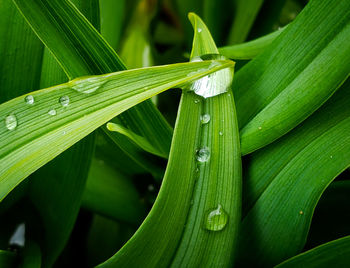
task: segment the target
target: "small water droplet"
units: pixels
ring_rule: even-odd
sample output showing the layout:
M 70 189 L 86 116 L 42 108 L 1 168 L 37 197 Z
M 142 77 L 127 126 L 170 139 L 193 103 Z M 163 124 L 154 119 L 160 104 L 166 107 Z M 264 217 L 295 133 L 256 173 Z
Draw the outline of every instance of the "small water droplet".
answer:
M 299 210 L 299 214 L 302 215 L 305 213 L 301 210 L 300 212 Z
M 11 131 L 15 129 L 17 126 L 17 119 L 15 115 L 13 114 L 9 115 L 5 118 L 5 124 L 7 129 Z
M 219 135 L 222 136 L 223 134 L 222 130 L 221 132 L 220 130 Z
M 199 99 L 195 99 L 194 102 L 196 104 L 197 104 L 201 101 Z
M 226 225 L 228 221 L 228 215 L 224 210 L 220 204 L 218 204 L 217 208 L 208 212 L 206 216 L 205 223 L 205 228 L 210 231 L 219 231 L 223 230 Z
M 202 148 L 198 150 L 197 149 L 196 155 L 196 159 L 200 162 L 207 162 L 209 160 L 210 156 L 210 152 L 209 148 L 205 147 Z
M 66 131 L 64 131 L 63 130 L 62 135 L 65 135 L 66 133 Z
M 203 29 L 199 28 L 197 29 L 198 33 L 202 32 L 202 30 Z
M 263 128 L 260 126 L 257 128 L 260 130 Z
M 70 87 L 74 90 L 78 91 L 78 92 L 86 94 L 90 94 L 98 90 L 102 85 L 106 83 L 106 80 L 103 79 L 103 77 L 99 76 L 95 77 L 83 78 L 78 78 L 74 80 L 70 81 Z
M 63 107 L 67 107 L 69 105 L 70 101 L 69 97 L 65 95 L 65 96 L 60 97 L 59 101 L 60 103 Z
M 50 109 L 48 112 L 49 115 L 54 116 L 57 114 L 56 110 L 54 109 Z
M 31 95 L 27 95 L 25 98 L 25 102 L 30 105 L 34 104 L 34 97 Z
M 333 157 L 331 154 L 330 158 L 332 159 Z
M 204 114 L 200 116 L 200 120 L 202 124 L 207 124 L 210 120 L 210 115 L 208 114 Z

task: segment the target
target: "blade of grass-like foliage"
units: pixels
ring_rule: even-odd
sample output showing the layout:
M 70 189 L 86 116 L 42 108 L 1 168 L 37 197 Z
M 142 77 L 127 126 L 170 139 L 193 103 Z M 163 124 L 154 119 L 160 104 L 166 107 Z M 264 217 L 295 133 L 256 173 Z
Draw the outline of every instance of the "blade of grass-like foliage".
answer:
M 240 44 L 222 47 L 220 48 L 219 49 L 220 54 L 232 59 L 242 59 L 240 60 L 252 59 L 259 55 L 260 54 L 279 36 L 285 28 L 281 29 L 264 36 L 248 42 Z
M 295 20 L 282 32 L 265 52 L 243 67 L 237 74 L 233 84 L 241 132 L 242 153 L 247 154 L 271 142 L 287 132 L 302 121 L 313 112 L 332 95 L 335 90 L 344 82 L 350 72 L 350 1 L 344 0 L 335 2 L 330 0 L 321 1 L 316 0 L 310 2 Z
M 323 107 L 298 127 L 287 135 L 264 149 L 252 155 L 244 187 L 245 198 L 244 203 L 247 214 L 243 221 L 240 237 L 240 264 L 245 265 L 268 266 L 274 265 L 286 258 L 293 256 L 303 248 L 314 210 L 319 199 L 324 190 L 335 177 L 350 165 L 350 103 L 349 95 L 350 91 L 350 81 L 348 81 Z
M 276 268 L 289 268 L 287 267 L 309 268 L 336 267 L 348 267 L 349 263 L 350 249 L 350 236 L 347 236 L 340 239 L 335 240 L 319 246 L 315 248 L 294 257 L 276 266 Z
M 33 174 L 30 178 L 29 195 L 41 218 L 43 224 L 44 234 L 43 238 L 39 241 L 42 253 L 42 267 L 51 267 L 63 249 L 70 235 L 80 208 L 82 196 L 86 181 L 94 145 L 94 134 L 91 134 Z M 40 88 L 45 88 L 62 83 L 67 82 L 68 78 L 60 67 L 47 48 L 45 48 L 43 58 Z M 73 0 L 74 5 L 80 9 L 95 26 L 98 30 L 99 17 L 98 1 L 94 0 L 85 1 Z
M 235 0 L 235 15 L 230 31 L 228 39 L 228 44 L 233 44 L 240 43 L 244 42 L 247 37 L 257 15 L 264 1 L 265 0 Z
M 119 42 L 122 32 L 124 16 L 125 16 L 125 0 L 117 0 L 119 1 L 111 0 L 103 0 L 99 1 L 100 7 L 100 15 L 101 23 L 100 21 L 101 29 L 101 34 L 111 47 L 116 51 L 119 47 Z
M 0 266 L 3 267 L 10 268 L 15 267 L 16 259 L 16 254 L 13 252 L 2 250 L 0 250 Z
M 144 222 L 134 235 L 121 250 L 99 267 L 137 267 L 141 266 L 154 267 L 212 267 L 229 266 L 233 261 L 232 251 L 234 250 L 240 217 L 240 194 L 241 174 L 238 129 L 235 114 L 234 104 L 232 94 L 228 92 L 211 98 L 205 99 L 190 92 L 183 94 L 180 105 L 168 164 L 162 186 L 154 206 Z M 206 26 L 196 15 L 192 14 L 190 18 L 195 30 L 194 43 L 191 58 L 206 53 L 218 52 Z
M 0 119 L 3 123 L 0 133 L 0 201 L 21 181 L 37 169 L 81 139 L 114 116 L 122 112 L 136 104 L 165 90 L 193 80 L 233 65 L 231 61 L 206 61 L 204 62 L 175 64 L 166 66 L 146 68 L 120 72 L 98 76 L 77 79 L 54 87 L 35 92 L 31 95 L 34 100 L 34 104 L 26 103 L 24 95 L 0 105 Z
M 118 56 L 109 45 L 105 42 L 101 36 L 68 0 L 24 0 L 13 0 L 28 22 L 44 44 L 48 47 L 70 78 L 74 78 L 80 76 L 107 73 L 126 69 Z M 165 154 L 168 154 L 172 135 L 172 130 L 160 113 L 150 101 L 148 101 L 125 112 L 119 116 L 119 122 L 123 124 L 134 132 L 148 139 L 161 151 Z M 125 138 L 117 144 L 122 148 L 134 145 Z
M 87 209 L 104 216 L 119 221 L 127 222 L 133 224 L 141 223 L 140 222 L 144 217 L 146 209 L 141 203 L 139 196 L 129 179 L 116 170 L 107 165 L 102 161 L 97 159 L 93 159 L 82 201 L 82 206 Z

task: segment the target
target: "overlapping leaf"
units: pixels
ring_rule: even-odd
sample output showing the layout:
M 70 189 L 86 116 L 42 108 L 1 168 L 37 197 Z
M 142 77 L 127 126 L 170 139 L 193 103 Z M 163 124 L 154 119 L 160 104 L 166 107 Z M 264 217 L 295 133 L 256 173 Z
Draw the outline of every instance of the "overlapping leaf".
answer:
M 276 264 L 280 261 L 297 253 L 303 248 L 315 207 L 323 191 L 335 177 L 350 165 L 350 138 L 348 134 L 350 130 L 350 104 L 349 93 L 350 85 L 349 80 L 322 108 L 297 128 L 281 139 L 262 150 L 252 155 L 244 185 L 246 217 L 244 218 L 240 242 L 240 263 L 246 265 L 251 264 L 263 266 Z
M 204 62 L 179 64 L 159 67 L 146 68 L 78 79 L 50 88 L 38 91 L 31 94 L 34 100 L 33 104 L 27 103 L 24 95 L 0 105 L 0 120 L 4 123 L 0 131 L 0 199 L 4 198 L 15 186 L 27 176 L 113 117 L 136 104 L 165 90 L 193 80 L 226 67 L 232 66 L 232 62 L 228 61 L 208 61 Z

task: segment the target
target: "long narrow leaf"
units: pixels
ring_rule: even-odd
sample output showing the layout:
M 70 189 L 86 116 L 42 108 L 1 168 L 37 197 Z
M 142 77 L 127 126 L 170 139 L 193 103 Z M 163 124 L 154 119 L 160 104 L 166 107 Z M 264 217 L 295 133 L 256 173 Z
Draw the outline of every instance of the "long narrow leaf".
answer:
M 104 123 L 132 106 L 165 90 L 193 80 L 219 70 L 234 65 L 229 61 L 208 61 L 204 62 L 178 64 L 159 67 L 145 68 L 74 80 L 65 84 L 42 90 L 33 93 L 30 98 L 35 101 L 32 105 L 24 95 L 0 105 L 0 119 L 3 123 L 0 133 L 0 201 L 24 178 Z
M 207 99 L 190 92 L 182 94 L 168 165 L 158 197 L 150 213 L 132 238 L 111 258 L 98 267 L 181 267 L 185 266 L 196 267 L 213 267 L 228 266 L 233 263 L 232 252 L 235 248 L 237 232 L 240 219 L 240 194 L 241 174 L 238 127 L 236 120 L 232 93 L 229 92 Z M 190 18 L 195 30 L 195 35 L 192 53 L 192 57 L 200 56 L 204 53 L 217 52 L 216 46 L 203 22 L 195 15 L 191 13 Z
M 241 131 L 242 154 L 247 154 L 271 142 L 287 132 L 298 124 L 323 104 L 345 80 L 350 72 L 350 1 L 344 0 L 335 2 L 330 0 L 316 0 L 310 2 L 294 21 L 283 31 L 265 52 L 246 65 L 237 73 L 233 88 L 237 105 L 237 110 Z
M 240 263 L 246 265 L 252 264 L 263 266 L 270 266 L 296 254 L 303 248 L 315 207 L 323 191 L 335 177 L 350 165 L 350 103 L 349 95 L 350 83 L 348 82 L 321 109 L 289 134 L 269 146 L 265 150 L 252 155 L 249 171 L 245 180 L 245 189 L 247 200 L 245 200 L 246 208 L 251 207 L 243 221 L 240 242 Z

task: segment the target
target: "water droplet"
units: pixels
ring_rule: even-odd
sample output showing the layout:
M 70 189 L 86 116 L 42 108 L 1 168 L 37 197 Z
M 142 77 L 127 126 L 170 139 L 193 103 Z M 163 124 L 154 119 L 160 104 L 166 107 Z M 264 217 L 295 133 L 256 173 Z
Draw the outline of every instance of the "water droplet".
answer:
M 65 96 L 60 97 L 59 101 L 60 103 L 63 107 L 67 107 L 69 105 L 70 101 L 69 97 L 65 95 Z
M 224 210 L 220 204 L 218 204 L 217 208 L 208 212 L 206 216 L 205 223 L 205 228 L 210 231 L 221 231 L 226 225 L 228 221 L 228 215 Z
M 298 213 L 301 215 L 305 214 L 304 213 L 302 210 Z
M 223 134 L 222 130 L 221 132 L 220 130 L 219 135 L 222 136 Z
M 65 135 L 66 133 L 66 131 L 64 131 L 63 130 L 62 135 Z
M 330 158 L 332 159 L 333 157 L 331 154 Z
M 155 189 L 154 185 L 150 184 L 151 185 L 148 185 L 147 189 L 149 190 L 147 191 L 153 192 Z
M 204 114 L 200 116 L 200 120 L 202 124 L 207 124 L 210 120 L 210 115 L 208 114 Z
M 25 225 L 26 224 L 22 223 L 20 224 L 19 224 L 10 238 L 9 243 L 9 245 L 16 245 L 20 247 L 23 247 L 25 244 Z
M 34 97 L 31 95 L 27 95 L 25 98 L 25 102 L 30 105 L 34 104 Z
M 260 126 L 257 128 L 260 130 L 263 128 Z
M 209 160 L 210 156 L 210 152 L 209 148 L 205 147 L 202 148 L 198 150 L 197 149 L 196 155 L 196 159 L 200 162 L 207 162 Z
M 194 102 L 196 104 L 197 104 L 201 101 L 199 99 L 195 99 Z
M 202 30 L 203 29 L 199 28 L 197 29 L 198 33 L 202 32 Z
M 106 83 L 106 80 L 103 79 L 103 77 L 99 76 L 95 77 L 83 78 L 78 78 L 71 81 L 70 82 L 70 87 L 74 90 L 78 91 L 78 92 L 86 94 L 90 94 L 94 92 L 99 89 L 102 85 Z
M 234 70 L 233 68 L 226 68 L 196 80 L 184 88 L 190 91 L 194 91 L 194 93 L 201 96 L 205 98 L 211 97 L 227 92 L 230 88 L 232 83 Z M 228 58 L 218 54 L 207 54 L 201 56 L 199 60 L 224 60 Z M 220 63 L 213 61 L 208 68 L 212 68 L 216 66 L 220 66 Z M 191 60 L 191 62 L 195 61 L 199 61 L 197 56 Z M 194 75 L 194 73 L 190 73 L 189 75 Z M 202 70 L 196 71 L 198 72 Z
M 48 112 L 49 115 L 54 116 L 57 114 L 56 110 L 54 109 L 50 109 Z
M 17 126 L 17 119 L 15 115 L 13 114 L 9 115 L 5 118 L 5 124 L 7 129 L 11 131 L 15 129 Z

